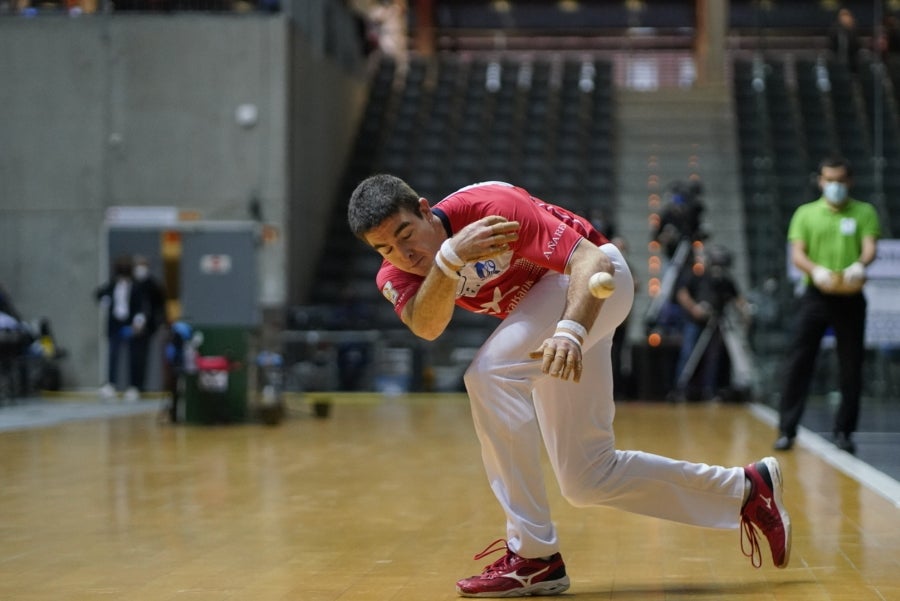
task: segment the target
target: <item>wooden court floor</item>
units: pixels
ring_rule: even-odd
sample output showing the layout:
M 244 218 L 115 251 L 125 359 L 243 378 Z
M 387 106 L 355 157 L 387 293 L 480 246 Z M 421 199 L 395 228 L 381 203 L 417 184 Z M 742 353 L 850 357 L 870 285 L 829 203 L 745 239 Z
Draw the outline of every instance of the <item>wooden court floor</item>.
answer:
M 476 573 L 494 557 L 475 562 L 470 557 L 504 534 L 503 519 L 484 479 L 466 402 L 462 395 L 383 397 L 361 395 L 336 398 L 331 418 L 317 420 L 300 404 L 280 426 L 249 425 L 210 427 L 161 425 L 154 414 L 76 422 L 49 427 L 0 433 L 0 600 L 84 600 L 173 601 L 177 600 L 410 601 L 455 599 L 454 580 Z M 572 586 L 565 597 L 589 601 L 687 600 L 872 601 L 900 600 L 900 508 L 830 466 L 806 448 L 781 456 L 786 478 L 786 500 L 795 528 L 791 566 L 777 571 L 765 547 L 763 569 L 753 569 L 740 552 L 738 532 L 699 529 L 602 508 L 575 509 L 562 500 L 552 480 L 548 480 Z M 742 465 L 768 453 L 773 431 L 744 406 L 620 403 L 616 425 L 619 445 L 710 463 Z

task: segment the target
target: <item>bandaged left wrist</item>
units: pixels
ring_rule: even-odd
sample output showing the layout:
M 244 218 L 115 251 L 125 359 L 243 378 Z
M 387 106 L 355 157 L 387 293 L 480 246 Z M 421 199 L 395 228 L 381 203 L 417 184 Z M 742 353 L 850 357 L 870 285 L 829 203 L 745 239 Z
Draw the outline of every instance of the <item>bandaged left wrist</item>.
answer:
M 581 348 L 583 341 L 579 339 L 576 335 L 564 330 L 557 330 L 554 335 L 554 337 L 559 337 L 568 339 L 575 343 L 579 348 Z
M 577 337 L 580 345 L 584 340 L 587 337 L 588 331 L 583 325 L 576 321 L 568 319 L 558 321 L 555 335 L 559 335 L 562 333 L 568 333 L 574 337 Z

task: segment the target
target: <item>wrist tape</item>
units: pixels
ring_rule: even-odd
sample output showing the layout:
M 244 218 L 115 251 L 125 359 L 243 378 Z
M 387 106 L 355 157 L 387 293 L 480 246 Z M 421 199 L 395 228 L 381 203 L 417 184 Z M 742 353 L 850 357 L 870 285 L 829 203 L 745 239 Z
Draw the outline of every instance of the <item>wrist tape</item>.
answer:
M 588 333 L 587 329 L 581 324 L 573 320 L 564 319 L 557 322 L 557 334 L 562 330 L 567 330 L 577 336 L 583 341 L 587 337 Z
M 570 340 L 576 344 L 580 349 L 582 345 L 582 341 L 578 337 L 571 333 L 567 331 L 563 330 L 557 330 L 554 335 L 554 337 L 561 337 L 566 338 Z
M 440 249 L 435 256 L 435 264 L 446 276 L 452 279 L 459 280 L 460 276 L 457 271 L 450 266 L 444 256 Z
M 446 261 L 451 267 L 459 266 L 455 268 L 458 269 L 465 265 L 465 261 L 458 256 L 448 238 L 441 244 L 440 251 Z

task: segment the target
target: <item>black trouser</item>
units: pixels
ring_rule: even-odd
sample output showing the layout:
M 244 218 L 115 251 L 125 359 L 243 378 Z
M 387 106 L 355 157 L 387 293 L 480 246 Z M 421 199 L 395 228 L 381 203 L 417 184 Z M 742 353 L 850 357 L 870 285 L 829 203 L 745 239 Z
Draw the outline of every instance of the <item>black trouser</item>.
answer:
M 821 340 L 829 326 L 833 329 L 836 341 L 836 348 L 839 365 L 839 382 L 841 402 L 835 417 L 833 432 L 848 434 L 854 432 L 857 425 L 862 384 L 862 368 L 864 356 L 866 301 L 862 293 L 851 295 L 827 295 L 810 285 L 799 302 L 799 309 L 794 319 L 794 331 L 786 359 L 786 377 L 780 404 L 780 429 L 783 434 L 794 438 L 804 410 Z
M 144 332 L 130 339 L 129 346 L 129 361 L 130 385 L 143 392 L 145 389 L 145 379 L 147 368 L 149 349 L 152 335 L 148 332 Z
M 117 388 L 118 380 L 120 358 L 128 345 L 127 339 L 124 333 L 124 328 L 130 324 L 111 318 L 108 327 L 108 383 Z

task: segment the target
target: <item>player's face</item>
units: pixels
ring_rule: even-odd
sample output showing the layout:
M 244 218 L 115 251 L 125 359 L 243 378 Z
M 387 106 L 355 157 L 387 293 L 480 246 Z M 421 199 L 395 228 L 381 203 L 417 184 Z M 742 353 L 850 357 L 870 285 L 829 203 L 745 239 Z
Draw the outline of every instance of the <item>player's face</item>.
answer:
M 437 218 L 433 216 L 426 201 L 422 199 L 418 215 L 404 209 L 390 217 L 365 234 L 366 241 L 387 260 L 398 269 L 418 275 L 425 276 L 433 266 L 434 258 L 442 242 L 440 231 L 435 225 Z

